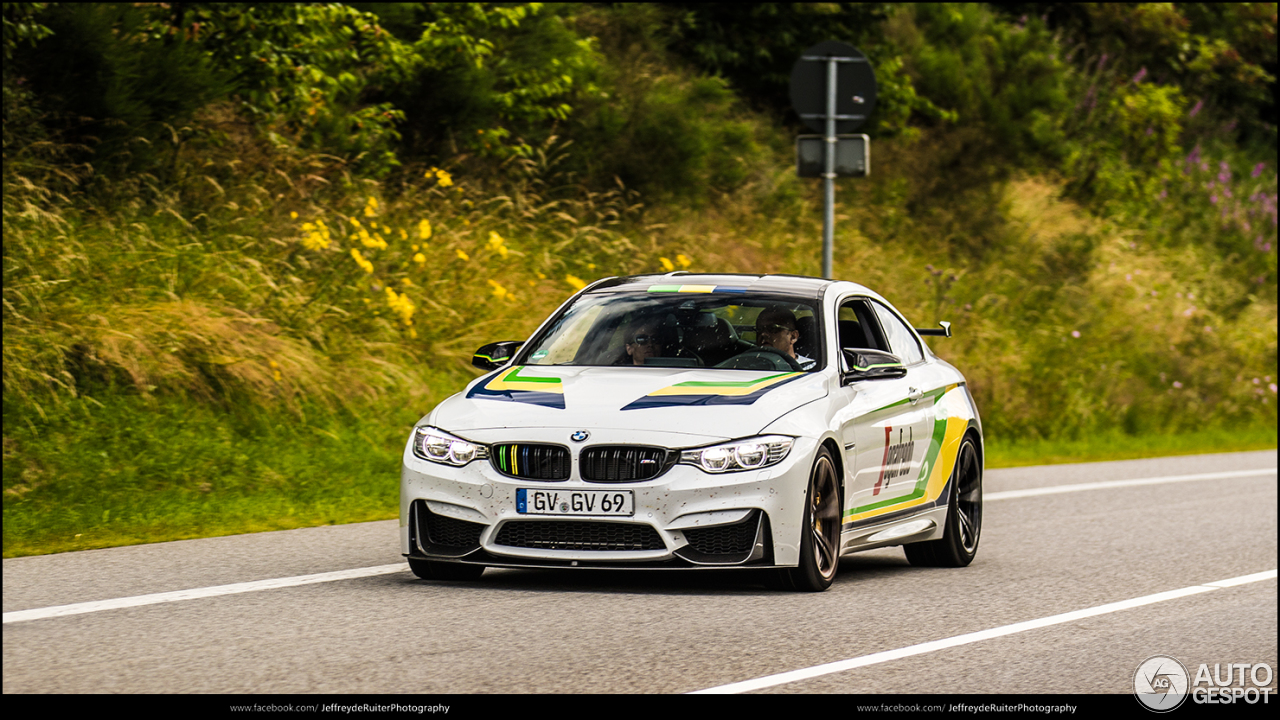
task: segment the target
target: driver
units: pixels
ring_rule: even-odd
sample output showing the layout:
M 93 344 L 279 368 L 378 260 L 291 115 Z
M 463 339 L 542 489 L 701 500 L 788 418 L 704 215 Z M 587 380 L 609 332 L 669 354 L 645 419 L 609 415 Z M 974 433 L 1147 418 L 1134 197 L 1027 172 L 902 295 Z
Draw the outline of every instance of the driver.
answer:
M 803 370 L 810 370 L 815 364 L 814 360 L 796 353 L 795 346 L 800 337 L 795 316 L 789 309 L 776 306 L 764 310 L 756 319 L 756 336 L 758 345 L 770 347 L 795 360 Z
M 664 344 L 662 339 L 659 335 L 659 324 L 657 320 L 645 320 L 634 323 L 625 335 L 625 350 L 633 365 L 644 365 L 647 357 L 662 357 L 664 353 Z

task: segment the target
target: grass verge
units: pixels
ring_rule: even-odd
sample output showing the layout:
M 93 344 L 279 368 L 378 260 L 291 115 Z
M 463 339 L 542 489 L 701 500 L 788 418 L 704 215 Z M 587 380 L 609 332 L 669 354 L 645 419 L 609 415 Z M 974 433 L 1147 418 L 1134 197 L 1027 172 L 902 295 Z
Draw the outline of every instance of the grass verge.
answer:
M 1107 461 L 1169 456 L 1277 449 L 1277 427 L 1255 426 L 1237 428 L 1211 428 L 1189 433 L 1130 435 L 1119 432 L 1105 433 L 1078 440 L 992 441 L 988 444 L 985 465 L 987 469 L 1018 467 L 1036 465 Z
M 4 462 L 3 555 L 8 557 L 392 518 L 396 517 L 400 452 L 421 408 L 370 405 L 353 412 L 304 408 L 301 413 L 265 410 L 260 406 L 246 410 L 175 400 L 115 395 L 89 411 L 86 400 L 73 401 L 45 420 L 16 416 L 6 407 Z

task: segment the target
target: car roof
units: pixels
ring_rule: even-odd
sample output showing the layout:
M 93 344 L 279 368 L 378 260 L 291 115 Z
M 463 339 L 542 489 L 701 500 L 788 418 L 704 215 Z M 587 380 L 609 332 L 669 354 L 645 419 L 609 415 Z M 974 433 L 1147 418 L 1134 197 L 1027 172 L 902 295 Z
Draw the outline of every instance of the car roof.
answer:
M 745 274 L 717 273 L 695 274 L 677 270 L 673 273 L 606 278 L 590 286 L 585 293 L 633 292 L 647 292 L 656 287 L 669 287 L 676 288 L 682 286 L 713 286 L 743 291 L 752 294 L 773 294 L 797 296 L 819 299 L 823 297 L 828 287 L 837 281 L 796 275 L 774 274 Z

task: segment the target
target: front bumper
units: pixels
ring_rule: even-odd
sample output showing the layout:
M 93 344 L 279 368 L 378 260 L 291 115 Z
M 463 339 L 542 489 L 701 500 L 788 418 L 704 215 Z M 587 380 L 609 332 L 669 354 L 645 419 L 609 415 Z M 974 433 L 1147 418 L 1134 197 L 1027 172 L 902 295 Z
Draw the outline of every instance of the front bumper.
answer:
M 511 478 L 498 471 L 486 460 L 477 460 L 459 468 L 422 460 L 406 445 L 401 476 L 400 533 L 402 553 L 410 557 L 508 567 L 719 568 L 797 565 L 803 511 L 816 442 L 798 437 L 788 455 L 780 464 L 760 470 L 712 475 L 692 466 L 678 464 L 653 480 L 627 483 L 585 482 L 577 474 L 579 447 L 571 447 L 572 468 L 569 480 L 549 482 Z M 516 491 L 521 488 L 572 492 L 576 490 L 631 490 L 634 494 L 634 513 L 629 517 L 523 515 L 516 510 Z M 513 437 L 504 430 L 501 438 L 469 435 L 467 439 L 482 442 L 544 442 L 551 435 L 558 438 L 567 434 L 550 429 Z M 672 443 L 680 437 L 640 438 L 629 432 L 628 443 L 687 448 L 697 442 Z M 594 431 L 593 439 L 604 445 L 620 441 L 608 431 Z

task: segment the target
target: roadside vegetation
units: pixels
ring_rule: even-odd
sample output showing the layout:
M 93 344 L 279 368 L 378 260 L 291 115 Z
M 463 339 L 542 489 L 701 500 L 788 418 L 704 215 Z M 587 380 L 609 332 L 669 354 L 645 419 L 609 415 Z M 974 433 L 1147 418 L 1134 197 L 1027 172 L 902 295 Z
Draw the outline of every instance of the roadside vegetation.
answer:
M 795 177 L 786 85 L 791 63 L 806 46 L 833 37 L 858 45 L 873 61 L 881 90 L 872 135 L 872 177 L 839 182 L 834 275 L 876 288 L 921 325 L 950 319 L 956 337 L 930 340 L 933 350 L 965 371 L 981 408 L 992 466 L 1275 447 L 1277 418 L 1275 4 L 1094 6 L 736 5 L 239 4 L 75 5 L 8 2 L 4 11 L 3 385 L 4 556 L 395 517 L 399 457 L 411 423 L 474 376 L 469 356 L 485 341 L 521 339 L 574 290 L 603 275 L 673 271 L 820 273 L 819 186 Z

